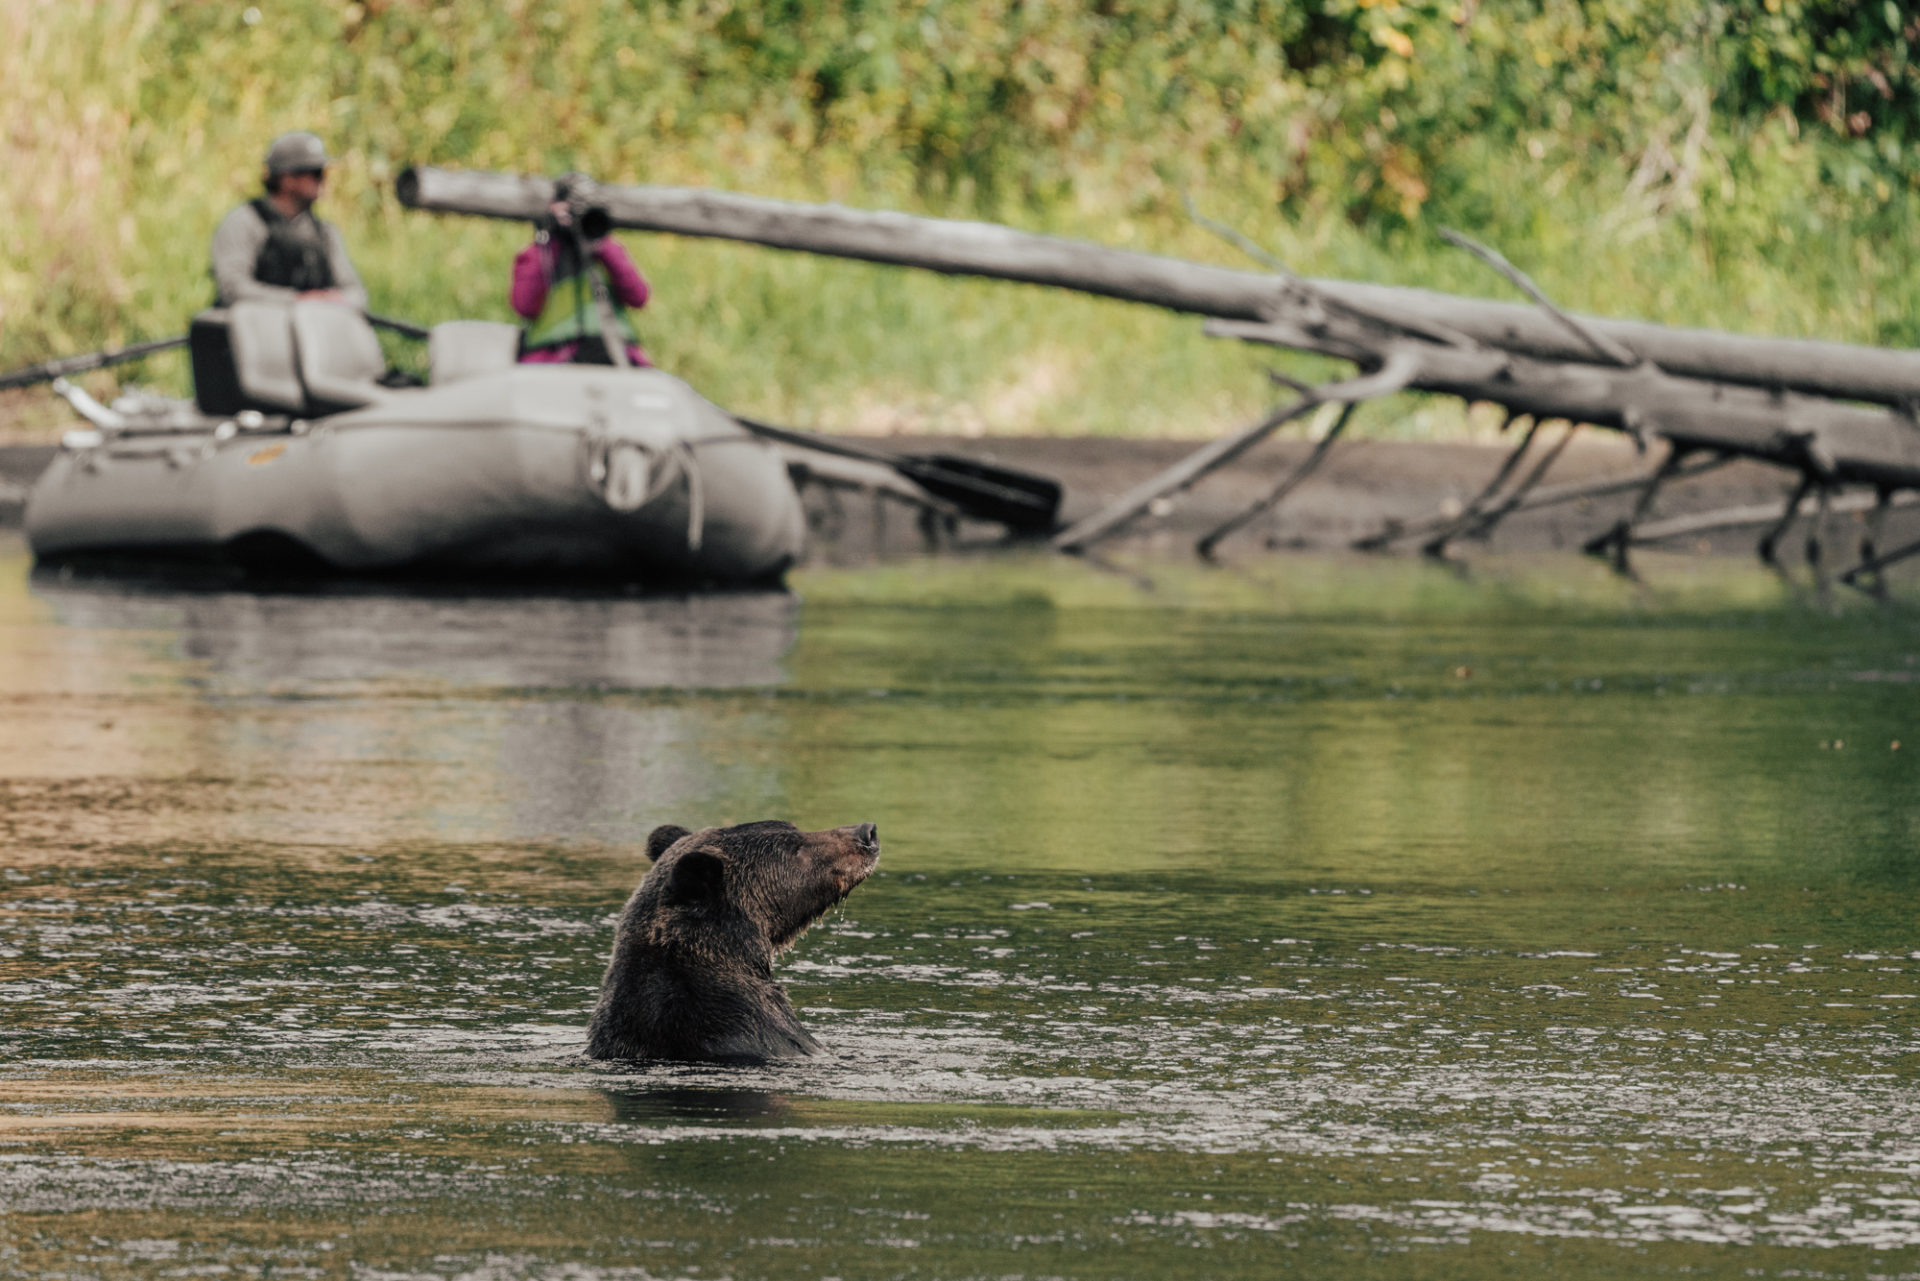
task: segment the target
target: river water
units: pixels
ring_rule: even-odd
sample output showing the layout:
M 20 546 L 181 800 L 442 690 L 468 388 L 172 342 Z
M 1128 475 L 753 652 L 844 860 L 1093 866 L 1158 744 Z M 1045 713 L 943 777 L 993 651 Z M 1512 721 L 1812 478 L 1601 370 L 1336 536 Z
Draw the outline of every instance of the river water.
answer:
M 17 540 L 0 562 L 0 1273 L 30 1277 L 987 1277 L 1660 1275 L 1920 1276 L 1920 614 L 1902 608 L 1821 612 L 1738 568 L 1672 573 L 1648 593 L 1565 556 L 1463 580 L 1419 565 L 1288 559 L 1246 576 L 1167 569 L 1150 590 L 1070 561 L 939 562 L 797 575 L 796 593 L 683 600 L 188 592 L 31 576 Z M 824 1056 L 764 1069 L 607 1067 L 577 1057 L 616 910 L 642 871 L 647 830 L 767 818 L 880 826 L 880 870 L 788 956 L 783 975 Z

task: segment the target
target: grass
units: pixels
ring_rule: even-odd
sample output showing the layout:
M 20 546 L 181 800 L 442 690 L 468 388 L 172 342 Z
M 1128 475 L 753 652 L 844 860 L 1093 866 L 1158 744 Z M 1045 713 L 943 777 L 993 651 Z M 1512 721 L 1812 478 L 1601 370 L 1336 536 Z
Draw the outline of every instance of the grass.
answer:
M 1032 127 L 1023 149 L 938 152 L 939 131 L 984 138 L 980 119 L 942 123 L 968 102 L 880 79 L 826 107 L 817 102 L 823 70 L 787 83 L 767 31 L 745 43 L 709 8 L 570 0 L 506 4 L 482 16 L 406 0 L 360 5 L 291 0 L 250 9 L 131 0 L 0 0 L 0 226 L 0 368 L 176 331 L 209 296 L 206 241 L 223 212 L 254 193 L 264 144 L 285 128 L 314 127 L 341 157 L 321 212 L 341 224 L 379 311 L 426 323 L 462 316 L 505 319 L 508 266 L 525 233 L 508 225 L 402 210 L 390 180 L 408 162 L 551 172 L 578 166 L 610 180 L 679 183 L 946 215 L 994 216 L 1020 226 L 1205 261 L 1249 264 L 1183 215 L 1183 191 L 1305 272 L 1511 298 L 1510 288 L 1433 235 L 1442 220 L 1499 246 L 1567 307 L 1674 323 L 1868 342 L 1912 342 L 1920 271 L 1907 248 L 1907 191 L 1871 177 L 1834 180 L 1833 148 L 1784 119 L 1718 121 L 1686 190 L 1633 185 L 1646 154 L 1609 149 L 1580 128 L 1467 130 L 1424 159 L 1439 196 L 1402 216 L 1355 204 L 1328 176 L 1276 202 L 1275 184 L 1307 181 L 1262 138 L 1236 142 L 1218 98 L 1157 110 L 1118 100 L 1090 127 Z M 1264 367 L 1294 358 L 1201 337 L 1197 320 L 1061 293 L 668 237 L 626 237 L 657 293 L 641 324 L 650 353 L 720 402 L 771 418 L 854 431 L 1209 436 L 1260 413 L 1268 398 Z M 1472 436 L 1488 427 L 1450 401 L 1403 397 L 1366 407 L 1355 433 L 1414 438 Z M 0 398 L 0 433 L 44 437 L 66 420 L 42 392 Z M 122 375 L 185 391 L 184 357 L 85 380 L 96 395 L 111 395 Z M 1275 113 L 1328 111 L 1328 91 L 1291 86 Z M 1052 85 L 1076 83 L 1072 57 L 1050 46 Z M 1223 76 L 1268 74 L 1225 44 Z M 1056 108 L 1041 87 L 1018 109 L 1044 123 Z M 995 33 L 967 28 L 954 37 L 982 44 Z

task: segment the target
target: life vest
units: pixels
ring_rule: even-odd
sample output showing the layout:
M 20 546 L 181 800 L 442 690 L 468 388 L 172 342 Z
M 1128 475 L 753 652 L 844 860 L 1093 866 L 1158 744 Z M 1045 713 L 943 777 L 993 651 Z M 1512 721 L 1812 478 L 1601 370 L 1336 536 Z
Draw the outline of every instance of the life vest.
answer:
M 603 337 L 590 281 L 580 267 L 580 255 L 553 241 L 554 246 L 547 295 L 540 313 L 524 327 L 521 342 L 522 352 L 577 342 L 585 348 L 601 345 Z M 598 273 L 612 308 L 615 328 L 624 343 L 636 346 L 639 337 L 614 291 L 603 264 L 593 255 L 588 269 Z M 544 253 L 542 267 L 547 265 Z
M 310 214 L 304 222 L 287 218 L 265 198 L 257 198 L 249 203 L 267 228 L 268 238 L 257 256 L 253 271 L 254 278 L 264 284 L 287 287 L 301 292 L 334 288 L 337 283 L 331 266 L 327 225 Z

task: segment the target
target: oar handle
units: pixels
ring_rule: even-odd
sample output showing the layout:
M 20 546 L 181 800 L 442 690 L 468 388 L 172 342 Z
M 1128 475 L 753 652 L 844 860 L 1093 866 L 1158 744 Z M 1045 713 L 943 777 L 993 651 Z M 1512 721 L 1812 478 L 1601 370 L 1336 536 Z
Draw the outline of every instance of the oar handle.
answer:
M 992 475 L 957 471 L 931 458 L 892 454 L 781 427 L 736 414 L 733 418 L 752 433 L 781 442 L 890 467 L 900 475 L 983 518 L 1033 528 L 1050 525 L 1059 502 L 1058 487 L 1046 478 L 1021 476 L 1017 479 L 1052 489 L 1050 498 L 1028 489 L 994 479 Z M 1013 473 L 1003 473 L 1009 481 L 1016 478 Z M 982 503 L 993 505 L 983 511 Z M 997 469 L 981 468 L 989 473 Z
M 900 459 L 883 451 L 856 446 L 810 433 L 777 426 L 735 413 L 734 420 L 752 433 L 766 438 L 807 448 L 830 454 L 897 467 Z
M 132 344 L 119 348 L 54 359 L 0 376 L 0 389 L 24 387 L 70 375 L 128 362 L 165 350 L 185 345 L 189 339 L 185 334 L 172 337 Z
M 377 328 L 385 329 L 411 339 L 425 340 L 430 337 L 430 329 L 399 319 L 368 313 L 366 317 L 368 322 Z

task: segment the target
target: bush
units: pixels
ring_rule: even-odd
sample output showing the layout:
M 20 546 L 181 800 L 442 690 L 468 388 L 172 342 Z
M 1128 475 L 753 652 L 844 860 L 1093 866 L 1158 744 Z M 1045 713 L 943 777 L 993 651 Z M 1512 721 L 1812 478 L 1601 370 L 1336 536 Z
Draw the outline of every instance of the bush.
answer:
M 1507 288 L 1431 234 L 1448 223 L 1499 246 L 1570 307 L 1682 323 L 1897 344 L 1915 343 L 1912 148 L 1920 138 L 1920 78 L 1909 55 L 1920 25 L 1891 1 L 1550 0 L 1492 5 L 1385 0 L 900 3 L 896 0 L 506 1 L 490 8 L 399 0 L 263 2 L 256 8 L 133 0 L 12 0 L 0 8 L 0 161 L 10 178 L 0 186 L 0 366 L 176 330 L 207 297 L 206 238 L 222 213 L 254 190 L 265 142 L 287 128 L 314 127 L 341 158 L 321 212 L 342 224 L 379 309 L 426 322 L 461 315 L 504 317 L 506 268 L 521 231 L 400 209 L 390 181 L 409 162 L 549 173 L 580 168 L 608 180 L 680 183 L 1006 221 L 1200 260 L 1245 261 L 1186 219 L 1181 196 L 1260 239 L 1303 271 L 1501 294 Z M 848 427 L 1208 434 L 1259 406 L 1261 353 L 1202 341 L 1192 321 L 1110 303 L 663 237 L 629 240 L 658 290 L 644 328 L 655 358 L 738 407 Z M 1377 431 L 1404 417 L 1390 406 L 1372 411 Z

